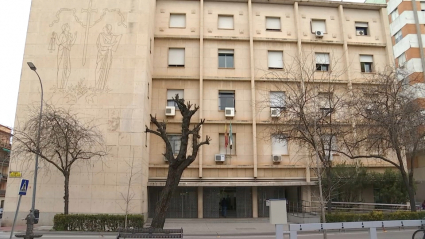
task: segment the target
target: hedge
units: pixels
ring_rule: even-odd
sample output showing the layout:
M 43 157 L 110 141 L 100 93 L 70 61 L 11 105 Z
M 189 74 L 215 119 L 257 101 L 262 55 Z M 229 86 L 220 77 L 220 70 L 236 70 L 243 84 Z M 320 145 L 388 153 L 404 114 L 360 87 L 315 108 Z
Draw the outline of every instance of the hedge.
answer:
M 70 214 L 66 215 L 62 214 L 56 214 L 54 217 L 54 224 L 53 229 L 57 231 L 116 231 L 120 228 L 124 228 L 125 219 L 125 215 L 94 214 Z M 136 215 L 132 214 L 128 216 L 128 228 L 143 228 L 144 220 L 143 215 Z
M 369 213 L 348 213 L 344 212 L 336 213 L 326 214 L 326 222 L 348 222 L 369 221 L 373 221 L 396 220 L 420 220 L 425 218 L 425 211 L 415 212 L 406 211 L 386 212 L 378 211 L 374 211 Z

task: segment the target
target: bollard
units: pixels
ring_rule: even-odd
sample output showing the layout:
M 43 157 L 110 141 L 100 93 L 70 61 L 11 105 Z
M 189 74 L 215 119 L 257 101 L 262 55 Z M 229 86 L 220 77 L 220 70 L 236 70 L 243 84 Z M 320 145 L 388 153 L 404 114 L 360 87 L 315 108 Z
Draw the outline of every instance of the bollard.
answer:
M 371 239 L 377 239 L 377 232 L 376 228 L 370 228 L 369 232 L 370 238 Z

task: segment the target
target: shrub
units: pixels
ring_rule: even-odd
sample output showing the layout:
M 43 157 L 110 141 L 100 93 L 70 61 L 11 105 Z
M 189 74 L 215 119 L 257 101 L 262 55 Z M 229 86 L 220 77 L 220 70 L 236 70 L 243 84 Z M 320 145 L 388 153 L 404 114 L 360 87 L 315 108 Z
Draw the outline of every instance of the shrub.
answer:
M 375 211 L 368 213 L 346 213 L 344 212 L 328 214 L 326 216 L 326 222 L 349 222 L 368 221 L 372 221 L 395 220 L 417 220 L 425 218 L 425 211 L 418 212 L 402 211 L 390 212 Z
M 57 231 L 116 231 L 120 228 L 124 228 L 125 215 L 94 214 L 93 214 L 56 214 L 54 218 L 54 224 L 53 229 Z M 143 215 L 133 215 L 128 215 L 128 228 L 143 228 L 144 220 Z

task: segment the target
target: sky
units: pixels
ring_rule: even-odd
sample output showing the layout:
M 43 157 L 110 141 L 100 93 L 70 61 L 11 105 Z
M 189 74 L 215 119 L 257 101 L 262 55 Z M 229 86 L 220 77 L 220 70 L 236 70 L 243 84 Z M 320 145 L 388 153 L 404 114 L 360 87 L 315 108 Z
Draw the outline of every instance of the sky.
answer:
M 0 85 L 1 89 L 0 96 L 1 107 L 0 114 L 0 124 L 13 128 L 17 101 L 21 70 L 28 22 L 31 0 L 0 0 L 0 30 L 1 34 L 0 43 Z M 351 0 L 351 2 L 362 2 L 365 0 Z

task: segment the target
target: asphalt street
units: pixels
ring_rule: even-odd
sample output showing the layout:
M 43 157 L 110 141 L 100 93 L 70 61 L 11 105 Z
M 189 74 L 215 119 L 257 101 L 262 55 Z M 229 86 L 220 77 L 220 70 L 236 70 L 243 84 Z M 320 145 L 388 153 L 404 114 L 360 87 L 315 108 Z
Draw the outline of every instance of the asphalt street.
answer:
M 100 238 L 109 239 L 114 239 L 117 237 L 113 235 L 75 235 L 59 233 L 55 234 L 51 233 L 44 234 L 42 238 L 56 239 L 65 238 L 90 239 Z M 340 232 L 328 233 L 328 239 L 370 239 L 368 232 L 364 231 L 356 231 L 354 232 Z M 195 239 L 195 238 L 210 239 L 241 239 L 245 238 L 254 239 L 270 239 L 275 238 L 275 236 L 269 235 L 264 236 L 258 235 L 246 236 L 248 235 L 237 235 L 231 236 L 217 235 L 215 236 L 184 236 L 184 238 Z M 392 231 L 382 232 L 378 232 L 378 239 L 411 239 L 414 230 L 406 230 L 398 231 L 394 230 Z M 322 234 L 318 233 L 312 234 L 302 234 L 298 235 L 298 238 L 303 239 L 318 239 L 322 238 Z M 10 234 L 6 232 L 0 232 L 0 238 L 9 238 Z M 289 236 L 285 236 L 285 238 L 289 238 Z

